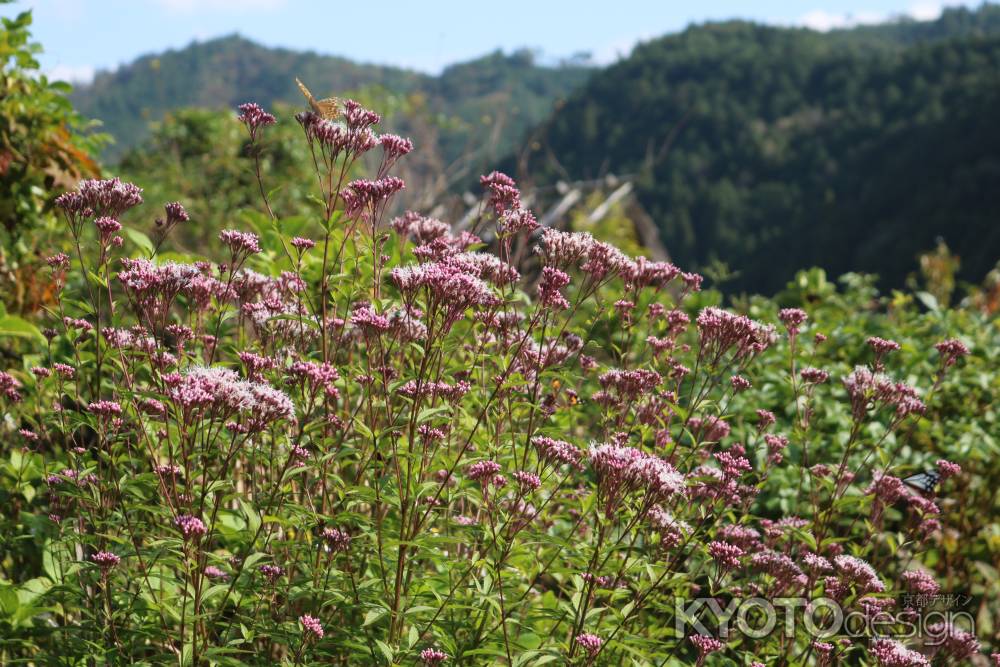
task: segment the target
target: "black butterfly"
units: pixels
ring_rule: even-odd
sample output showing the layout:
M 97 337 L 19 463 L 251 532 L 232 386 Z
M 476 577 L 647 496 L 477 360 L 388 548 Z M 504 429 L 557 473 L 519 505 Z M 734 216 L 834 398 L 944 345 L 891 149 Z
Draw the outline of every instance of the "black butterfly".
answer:
M 936 487 L 939 483 L 941 479 L 941 474 L 935 470 L 930 470 L 912 475 L 903 479 L 904 483 L 924 493 L 933 493 Z

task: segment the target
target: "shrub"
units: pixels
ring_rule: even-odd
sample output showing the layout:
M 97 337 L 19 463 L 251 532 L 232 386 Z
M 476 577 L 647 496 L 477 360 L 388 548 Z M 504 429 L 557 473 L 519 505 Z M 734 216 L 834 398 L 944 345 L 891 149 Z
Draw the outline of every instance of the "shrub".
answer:
M 140 189 L 117 180 L 85 181 L 59 199 L 74 247 L 48 259 L 59 296 L 43 352 L 0 375 L 10 460 L 5 463 L 0 621 L 4 656 L 16 661 L 212 664 L 832 664 L 945 664 L 979 648 L 976 638 L 957 625 L 936 626 L 931 636 L 888 639 L 926 611 L 904 595 L 937 593 L 932 562 L 920 563 L 948 530 L 932 489 L 969 488 L 957 465 L 909 449 L 949 416 L 938 409 L 970 350 L 958 340 L 903 349 L 887 337 L 827 339 L 798 307 L 771 313 L 772 325 L 714 305 L 695 274 L 625 254 L 587 234 L 539 228 L 511 179 L 497 172 L 483 177 L 483 213 L 464 230 L 412 213 L 387 221 L 387 205 L 404 187 L 391 168 L 413 148 L 404 138 L 373 132 L 379 116 L 348 101 L 337 120 L 298 115 L 316 170 L 320 225 L 310 228 L 276 218 L 260 182 L 267 217 L 249 216 L 254 231 L 222 230 L 218 261 L 189 261 L 162 252 L 172 231 L 190 222 L 181 204 L 168 204 L 153 240 L 121 227 L 122 214 L 141 203 Z M 711 607 L 754 596 L 764 601 L 817 597 L 868 620 L 893 617 L 874 632 L 819 637 L 800 622 L 791 635 L 730 633 Z M 275 118 L 255 105 L 243 105 L 239 117 L 249 131 L 252 157 Z M 914 358 L 919 377 L 893 378 L 899 358 Z M 351 177 L 367 158 L 372 179 Z M 851 350 L 847 363 L 826 351 Z

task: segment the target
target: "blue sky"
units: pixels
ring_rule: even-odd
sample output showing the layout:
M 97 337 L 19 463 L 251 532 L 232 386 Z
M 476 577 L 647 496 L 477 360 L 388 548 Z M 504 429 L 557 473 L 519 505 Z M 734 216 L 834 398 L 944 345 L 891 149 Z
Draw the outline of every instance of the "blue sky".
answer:
M 906 15 L 921 19 L 935 18 L 944 6 L 980 4 L 958 0 L 721 0 L 506 0 L 492 3 L 469 0 L 382 0 L 378 2 L 323 0 L 20 0 L 0 8 L 0 15 L 10 16 L 29 7 L 34 13 L 34 36 L 45 48 L 41 66 L 51 75 L 72 80 L 88 80 L 95 70 L 110 69 L 143 54 L 181 47 L 191 42 L 236 32 L 270 46 L 280 46 L 345 56 L 356 60 L 399 65 L 430 72 L 498 48 L 510 50 L 522 47 L 537 49 L 553 60 L 587 50 L 601 63 L 627 54 L 636 42 L 680 29 L 692 22 L 738 17 L 778 24 L 806 25 L 820 30 Z

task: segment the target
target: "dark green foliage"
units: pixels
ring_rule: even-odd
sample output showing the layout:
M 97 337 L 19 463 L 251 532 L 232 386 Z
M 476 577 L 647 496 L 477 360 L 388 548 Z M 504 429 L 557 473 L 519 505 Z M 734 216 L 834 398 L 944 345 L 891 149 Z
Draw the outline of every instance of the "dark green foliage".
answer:
M 0 33 L 0 225 L 9 234 L 15 235 L 24 227 L 35 225 L 52 204 L 49 190 L 75 183 L 78 178 L 96 173 L 97 167 L 87 153 L 100 144 L 100 138 L 79 136 L 84 128 L 83 119 L 73 110 L 66 96 L 68 86 L 50 81 L 39 73 L 39 65 L 34 56 L 42 49 L 30 41 L 31 12 L 25 12 L 12 19 L 3 18 Z
M 997 86 L 1000 69 L 1000 7 L 986 6 L 976 12 L 955 9 L 932 23 L 907 22 L 822 34 L 807 30 L 775 28 L 739 22 L 703 25 L 642 45 L 626 60 L 593 77 L 540 131 L 534 153 L 522 162 L 539 181 L 593 177 L 605 171 L 637 174 L 640 198 L 660 227 L 666 244 L 677 263 L 698 268 L 723 260 L 738 274 L 726 289 L 774 292 L 802 266 L 820 265 L 835 274 L 854 269 L 878 273 L 887 287 L 901 285 L 919 253 L 941 237 L 962 257 L 962 279 L 977 280 L 995 263 L 1000 247 L 1000 180 L 1000 94 Z

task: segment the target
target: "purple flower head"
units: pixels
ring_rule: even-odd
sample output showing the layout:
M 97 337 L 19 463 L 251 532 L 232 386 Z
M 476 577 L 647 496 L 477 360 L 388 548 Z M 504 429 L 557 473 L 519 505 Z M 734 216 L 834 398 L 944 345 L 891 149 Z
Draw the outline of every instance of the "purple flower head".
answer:
M 959 358 L 966 356 L 970 353 L 969 349 L 964 343 L 957 339 L 950 339 L 937 343 L 935 347 L 939 354 L 942 366 L 946 368 L 955 364 Z
M 720 651 L 725 648 L 725 644 L 717 639 L 706 635 L 697 634 L 691 636 L 689 639 L 699 651 L 699 664 L 708 654 Z
M 105 244 L 109 243 L 113 235 L 120 231 L 122 226 L 116 219 L 108 217 L 101 217 L 96 219 L 94 223 L 100 235 L 101 241 Z
M 55 271 L 62 271 L 68 269 L 70 265 L 70 260 L 67 254 L 61 252 L 46 258 L 46 263 Z
M 435 667 L 446 661 L 448 657 L 444 652 L 434 648 L 425 648 L 420 652 L 419 656 L 425 667 Z
M 927 635 L 933 639 L 931 648 L 936 661 L 941 658 L 941 664 L 960 664 L 968 658 L 978 653 L 981 644 L 973 633 L 956 627 L 950 620 L 930 625 L 927 629 Z
M 715 364 L 722 360 L 723 356 L 732 350 L 737 359 L 752 357 L 764 351 L 772 343 L 774 336 L 773 327 L 756 322 L 745 316 L 734 314 L 716 307 L 709 307 L 702 310 L 696 321 L 699 331 L 701 349 L 699 353 L 710 363 Z
M 617 444 L 609 443 L 598 445 L 592 445 L 588 454 L 590 463 L 598 478 L 598 488 L 605 505 L 605 513 L 610 516 L 614 513 L 624 496 L 632 492 L 640 492 L 644 494 L 646 503 L 655 504 L 685 493 L 685 479 L 673 466 L 657 456 L 645 453 L 637 449 Z
M 13 402 L 18 402 L 22 399 L 18 389 L 22 385 L 19 381 L 7 372 L 0 371 L 0 395 L 4 396 L 9 400 Z
M 583 453 L 580 449 L 569 443 L 561 440 L 556 440 L 546 436 L 534 436 L 531 441 L 535 447 L 541 460 L 557 465 L 568 464 L 576 467 L 580 467 Z
M 570 304 L 560 291 L 569 284 L 570 278 L 564 271 L 546 265 L 542 270 L 542 276 L 538 288 L 539 300 L 543 307 L 555 310 L 563 310 L 569 308 Z
M 885 591 L 885 587 L 872 566 L 863 560 L 849 555 L 840 555 L 832 559 L 841 584 L 854 584 L 861 593 L 879 593 Z
M 344 204 L 345 215 L 354 219 L 363 219 L 374 223 L 390 198 L 397 192 L 405 188 L 405 184 L 402 179 L 391 176 L 385 176 L 376 180 L 362 179 L 351 181 L 341 194 Z
M 875 359 L 873 365 L 876 371 L 880 371 L 884 369 L 884 359 L 889 353 L 900 349 L 900 344 L 894 341 L 885 339 L 878 337 L 868 337 L 867 344 L 875 351 Z
M 959 475 L 962 471 L 961 465 L 950 462 L 944 459 L 940 459 L 936 461 L 936 465 L 941 476 L 942 480 Z
M 520 193 L 514 180 L 501 172 L 495 171 L 480 177 L 480 184 L 488 192 L 488 204 L 499 217 L 506 211 L 520 209 Z
M 541 486 L 541 481 L 538 475 L 525 471 L 517 471 L 512 474 L 514 478 L 518 483 L 522 493 L 528 493 L 537 489 Z
M 274 584 L 285 572 L 283 568 L 277 565 L 266 564 L 259 566 L 258 570 L 265 578 L 269 583 Z
M 352 313 L 350 321 L 352 325 L 367 334 L 376 334 L 388 331 L 391 327 L 389 319 L 385 316 L 377 313 L 369 303 L 357 306 Z
M 926 408 L 914 388 L 901 382 L 894 382 L 881 372 L 873 372 L 865 366 L 858 366 L 852 373 L 845 377 L 842 381 L 852 405 L 852 413 L 856 421 L 862 420 L 870 408 L 886 405 L 895 409 L 897 418 L 901 419 L 911 414 L 923 414 Z
M 334 552 L 345 552 L 349 550 L 351 541 L 351 536 L 346 532 L 336 528 L 327 527 L 322 529 L 320 536 L 329 551 Z
M 804 381 L 811 384 L 821 384 L 827 382 L 829 378 L 829 373 L 823 370 L 811 367 L 806 367 L 799 373 Z
M 758 409 L 756 412 L 758 418 L 757 427 L 758 432 L 762 432 L 775 423 L 776 419 L 775 415 L 770 411 L 762 409 Z
M 98 565 L 102 570 L 106 571 L 120 564 L 121 558 L 115 554 L 105 551 L 101 551 L 91 556 L 91 561 Z
M 603 644 L 603 640 L 597 635 L 589 633 L 582 633 L 576 637 L 576 643 L 591 657 L 595 656 L 600 650 Z
M 506 234 L 515 234 L 522 231 L 532 232 L 540 226 L 537 220 L 533 213 L 529 210 L 522 208 L 517 208 L 504 211 L 500 216 L 497 222 L 499 232 Z
M 622 276 L 627 285 L 639 288 L 652 287 L 658 290 L 662 289 L 682 272 L 679 268 L 668 262 L 653 262 L 644 257 L 637 257 L 633 262 L 625 264 L 622 272 Z
M 276 120 L 275 116 L 267 112 L 255 102 L 248 102 L 238 106 L 239 113 L 238 120 L 246 125 L 250 134 L 252 140 L 256 139 L 258 129 L 275 124 Z
M 872 640 L 869 650 L 880 667 L 929 667 L 930 663 L 928 659 L 919 652 L 908 649 L 897 640 L 881 637 Z
M 501 469 L 500 465 L 494 461 L 490 460 L 487 460 L 478 462 L 467 467 L 465 472 L 467 477 L 472 480 L 481 482 L 485 486 L 492 482 Z
M 181 515 L 176 518 L 174 522 L 178 529 L 181 533 L 185 540 L 195 540 L 204 535 L 208 531 L 205 525 L 200 518 L 189 515 Z
M 320 621 L 311 615 L 306 614 L 299 617 L 299 621 L 303 628 L 303 633 L 307 641 L 318 641 L 324 637 L 324 630 Z
M 748 378 L 738 375 L 730 377 L 730 382 L 734 392 L 741 392 L 751 388 L 752 384 Z
M 940 587 L 931 574 L 925 570 L 910 570 L 903 573 L 900 578 L 906 590 L 919 595 L 926 595 L 933 596 L 939 593 Z
M 178 202 L 170 202 L 164 205 L 166 216 L 165 224 L 169 227 L 180 223 L 189 221 L 189 215 L 182 204 Z
M 378 137 L 378 143 L 382 146 L 383 152 L 382 162 L 379 167 L 378 176 L 385 176 L 395 163 L 402 157 L 413 151 L 413 144 L 411 140 L 392 134 L 384 134 Z
M 786 328 L 791 336 L 795 336 L 799 331 L 802 325 L 808 318 L 806 312 L 797 308 L 787 308 L 779 310 L 779 318 Z
M 89 403 L 87 410 L 91 413 L 106 418 L 110 418 L 122 415 L 122 408 L 118 402 L 107 400 L 101 400 Z
M 349 129 L 354 132 L 369 130 L 371 126 L 375 125 L 382 121 L 379 114 L 373 111 L 366 109 L 359 103 L 354 100 L 349 99 L 344 101 L 344 118 Z
M 744 551 L 735 545 L 720 541 L 709 542 L 708 549 L 709 554 L 722 570 L 729 570 L 737 568 L 740 563 L 740 558 L 744 555 Z
M 242 232 L 235 230 L 224 230 L 219 235 L 219 239 L 230 249 L 233 266 L 237 266 L 250 255 L 261 252 L 258 235 L 248 232 Z
M 437 239 L 448 235 L 451 228 L 449 224 L 437 219 L 424 216 L 414 211 L 409 211 L 391 221 L 390 225 L 399 236 L 406 238 L 419 245 L 427 244 Z
M 107 217 L 117 219 L 127 210 L 142 203 L 142 189 L 130 183 L 125 183 L 116 178 L 106 180 L 86 179 L 79 182 L 76 192 L 65 193 L 56 199 L 56 205 L 64 210 L 75 226 L 82 218 L 97 217 Z
M 315 241 L 307 238 L 298 237 L 294 237 L 291 241 L 291 245 L 301 252 L 304 252 L 315 247 Z

